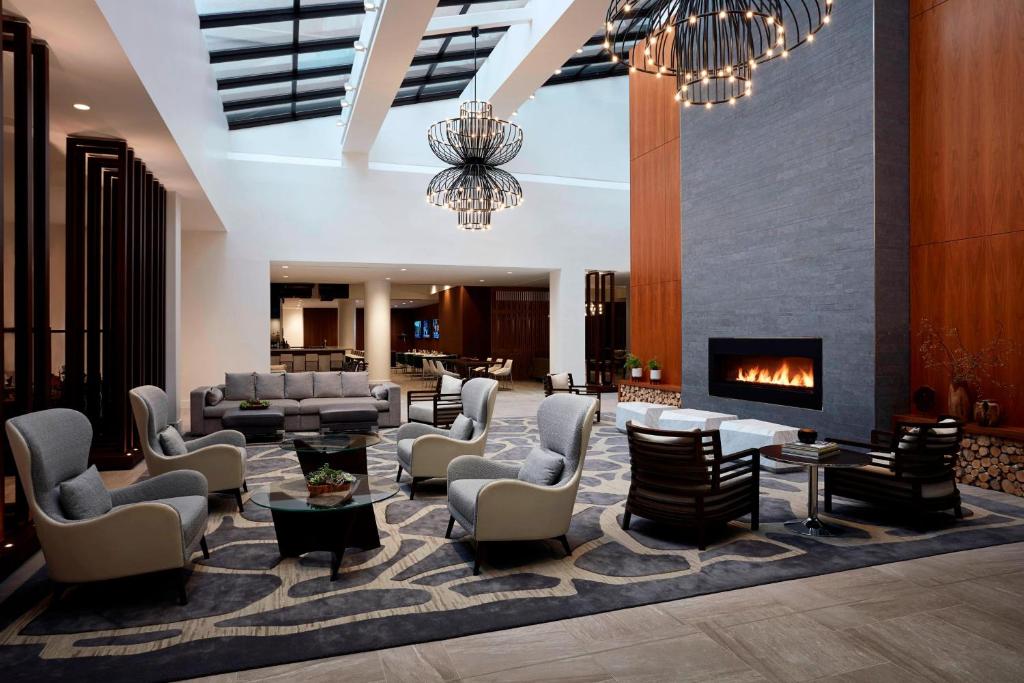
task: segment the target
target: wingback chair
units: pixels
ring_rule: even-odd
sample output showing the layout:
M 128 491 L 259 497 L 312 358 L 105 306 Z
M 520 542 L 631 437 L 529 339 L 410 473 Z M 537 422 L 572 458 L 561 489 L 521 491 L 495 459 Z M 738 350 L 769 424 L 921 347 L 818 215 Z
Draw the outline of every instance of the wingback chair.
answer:
M 455 458 L 448 467 L 448 508 L 451 513 L 445 538 L 450 538 L 456 521 L 477 541 L 473 572 L 478 575 L 486 542 L 501 541 L 558 539 L 568 556 L 571 551 L 566 535 L 570 525 L 596 409 L 596 401 L 591 397 L 561 394 L 545 398 L 541 403 L 537 415 L 540 443 L 521 465 L 472 456 Z M 551 470 L 554 481 L 543 483 L 528 481 L 524 476 L 533 458 L 543 461 L 561 461 L 561 466 Z
M 753 531 L 759 528 L 759 453 L 757 449 L 749 449 L 723 456 L 719 430 L 670 431 L 645 427 L 630 421 L 627 425 L 631 467 L 630 487 L 622 520 L 622 529 L 628 529 L 632 514 L 668 524 L 696 528 L 699 550 L 706 549 L 706 531 L 709 526 L 720 525 L 749 514 Z
M 240 512 L 243 508 L 242 491 L 247 489 L 245 478 L 246 472 L 246 443 L 244 435 L 234 430 L 222 430 L 184 443 L 186 454 L 172 455 L 165 453 L 159 437 L 160 433 L 169 426 L 170 401 L 165 392 L 156 386 L 148 385 L 132 389 L 129 393 L 134 416 L 148 471 L 152 476 L 177 470 L 195 470 L 204 475 L 208 483 L 209 491 L 233 495 Z
M 85 415 L 69 409 L 51 409 L 16 417 L 7 421 L 6 430 L 46 562 L 48 574 L 58 586 L 58 596 L 63 584 L 86 583 L 155 572 L 178 570 L 180 603 L 187 602 L 185 570 L 196 547 L 208 558 L 209 554 L 204 535 L 207 521 L 207 482 L 200 473 L 189 471 L 168 472 L 120 489 L 98 492 L 110 500 L 92 516 L 72 519 L 66 516 L 61 500 L 61 486 L 87 471 L 93 429 Z
M 953 417 L 945 417 L 931 423 L 898 422 L 893 432 L 872 431 L 870 443 L 841 439 L 831 439 L 844 445 L 869 449 L 872 460 L 869 465 L 835 474 L 840 468 L 826 468 L 824 491 L 824 509 L 831 512 L 833 495 L 866 502 L 883 507 L 901 508 L 914 514 L 952 509 L 956 517 L 962 517 L 961 501 L 954 470 L 960 450 L 964 426 Z
M 398 464 L 397 481 L 401 480 L 403 470 L 409 473 L 412 480 L 409 499 L 414 499 L 417 485 L 420 481 L 435 478 L 446 478 L 450 461 L 462 455 L 483 456 L 497 395 L 498 382 L 484 378 L 474 378 L 464 383 L 461 394 L 462 412 L 447 430 L 420 423 L 407 423 L 399 428 L 396 436 Z

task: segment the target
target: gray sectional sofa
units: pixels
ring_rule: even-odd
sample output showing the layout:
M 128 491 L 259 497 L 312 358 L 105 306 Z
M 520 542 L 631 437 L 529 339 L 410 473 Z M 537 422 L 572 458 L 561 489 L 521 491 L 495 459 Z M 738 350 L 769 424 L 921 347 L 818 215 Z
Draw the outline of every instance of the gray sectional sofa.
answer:
M 320 426 L 320 411 L 344 405 L 373 405 L 378 411 L 378 427 L 397 427 L 401 420 L 401 388 L 393 382 L 369 383 L 365 372 L 335 372 L 262 373 L 226 373 L 224 385 L 198 387 L 191 391 L 190 400 L 191 432 L 199 434 L 208 434 L 222 429 L 221 419 L 225 412 L 238 407 L 243 400 L 268 400 L 270 405 L 282 408 L 285 415 L 285 429 L 289 431 L 317 430 Z

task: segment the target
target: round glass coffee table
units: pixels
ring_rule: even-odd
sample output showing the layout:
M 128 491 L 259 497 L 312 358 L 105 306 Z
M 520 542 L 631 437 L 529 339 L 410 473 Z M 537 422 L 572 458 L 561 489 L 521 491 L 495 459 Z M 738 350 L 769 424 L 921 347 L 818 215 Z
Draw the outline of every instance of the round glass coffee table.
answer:
M 764 446 L 759 449 L 761 456 L 783 463 L 804 466 L 809 472 L 808 491 L 808 510 L 806 519 L 785 522 L 786 529 L 802 535 L 824 537 L 842 535 L 842 530 L 838 527 L 822 522 L 818 515 L 818 494 L 819 468 L 847 468 L 860 467 L 870 464 L 870 454 L 843 449 L 827 458 L 815 459 L 783 453 L 781 445 Z
M 364 474 L 368 473 L 366 449 L 381 442 L 378 434 L 366 433 L 333 433 L 331 434 L 287 434 L 280 446 L 283 450 L 295 452 L 304 475 L 327 463 L 333 468 L 356 474 Z
M 334 493 L 317 496 L 310 496 L 304 477 L 292 477 L 252 492 L 252 502 L 271 511 L 280 554 L 284 557 L 297 557 L 308 552 L 319 551 L 331 551 L 331 565 L 330 580 L 335 581 L 346 548 L 351 547 L 367 550 L 381 546 L 373 504 L 390 498 L 398 492 L 400 486 L 389 477 L 358 475 L 350 488 L 351 493 Z

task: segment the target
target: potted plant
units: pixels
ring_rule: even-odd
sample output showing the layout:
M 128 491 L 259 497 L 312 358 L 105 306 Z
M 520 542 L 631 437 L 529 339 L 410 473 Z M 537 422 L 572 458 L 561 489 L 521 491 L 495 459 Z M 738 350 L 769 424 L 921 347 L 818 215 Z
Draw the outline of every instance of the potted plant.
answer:
M 624 366 L 628 370 L 630 371 L 630 376 L 634 379 L 642 379 L 643 374 L 642 363 L 640 359 L 631 353 L 627 355 Z
M 243 400 L 239 405 L 239 409 L 244 410 L 261 410 L 269 408 L 270 404 L 268 400 Z
M 661 368 L 660 364 L 657 360 L 652 358 L 647 364 L 650 372 L 650 378 L 651 382 L 659 382 L 661 378 Z
M 311 497 L 350 490 L 352 484 L 355 480 L 354 476 L 341 470 L 334 469 L 325 463 L 319 468 L 307 474 L 305 478 L 308 490 Z

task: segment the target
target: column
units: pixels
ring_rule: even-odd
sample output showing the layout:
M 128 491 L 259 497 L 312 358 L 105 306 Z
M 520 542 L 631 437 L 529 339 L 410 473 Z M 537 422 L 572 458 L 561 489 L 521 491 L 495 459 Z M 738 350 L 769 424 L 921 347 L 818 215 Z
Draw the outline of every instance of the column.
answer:
M 356 306 L 354 301 L 350 299 L 338 299 L 337 303 L 338 307 L 338 347 L 345 349 L 354 349 L 356 346 Z
M 549 319 L 550 373 L 572 372 L 576 383 L 584 383 L 586 376 L 585 353 L 585 272 L 583 268 L 551 271 L 549 279 L 550 292 Z
M 166 243 L 165 284 L 166 343 L 165 386 L 173 414 L 168 418 L 172 422 L 178 421 L 180 415 L 188 415 L 189 409 L 187 405 L 189 389 L 179 387 L 179 360 L 181 344 L 180 330 L 181 326 L 181 216 L 180 199 L 177 193 L 168 191 L 166 195 L 166 226 L 165 237 Z M 178 400 L 179 395 L 185 397 L 186 404 L 183 409 Z
M 369 377 L 371 381 L 385 381 L 390 379 L 391 347 L 390 321 L 391 319 L 390 282 L 384 280 L 366 281 L 365 288 L 364 327 L 366 360 L 369 367 Z

